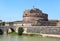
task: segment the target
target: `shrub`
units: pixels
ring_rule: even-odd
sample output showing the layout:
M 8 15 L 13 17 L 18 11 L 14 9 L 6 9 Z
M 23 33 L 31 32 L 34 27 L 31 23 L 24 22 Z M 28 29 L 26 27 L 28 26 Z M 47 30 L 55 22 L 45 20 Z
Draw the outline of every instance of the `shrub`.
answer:
M 0 35 L 4 34 L 3 33 L 2 29 L 0 29 Z
M 19 27 L 18 30 L 18 35 L 22 35 L 24 30 L 23 27 Z
M 2 22 L 2 25 L 5 26 L 5 22 Z

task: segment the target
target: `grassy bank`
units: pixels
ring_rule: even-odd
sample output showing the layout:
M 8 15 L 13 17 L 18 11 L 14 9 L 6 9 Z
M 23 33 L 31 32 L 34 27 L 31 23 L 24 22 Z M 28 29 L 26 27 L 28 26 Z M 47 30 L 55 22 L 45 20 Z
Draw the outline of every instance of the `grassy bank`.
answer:
M 60 35 L 56 35 L 50 34 L 31 34 L 23 33 L 22 36 L 29 36 L 33 37 L 37 36 L 42 37 L 53 37 L 60 38 Z M 15 32 L 11 32 L 7 34 L 9 35 L 13 35 L 14 36 L 19 34 Z
M 22 36 L 43 36 L 39 34 L 27 34 L 23 33 Z M 11 35 L 18 35 L 18 33 L 14 32 L 11 32 L 7 34 Z
M 19 34 L 15 32 L 12 32 L 8 33 L 8 35 L 17 35 Z
M 22 35 L 29 36 L 41 36 L 42 38 L 42 35 L 38 34 L 25 34 L 25 33 Z

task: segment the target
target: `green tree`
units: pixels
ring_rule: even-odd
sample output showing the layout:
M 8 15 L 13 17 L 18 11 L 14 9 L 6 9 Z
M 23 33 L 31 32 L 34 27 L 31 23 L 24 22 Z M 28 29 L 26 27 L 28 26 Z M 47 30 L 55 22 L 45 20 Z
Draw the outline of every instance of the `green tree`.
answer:
M 19 27 L 18 30 L 18 35 L 22 35 L 24 30 L 23 27 Z
M 0 35 L 4 34 L 3 33 L 2 29 L 0 29 Z
M 2 25 L 5 26 L 5 22 L 2 22 Z

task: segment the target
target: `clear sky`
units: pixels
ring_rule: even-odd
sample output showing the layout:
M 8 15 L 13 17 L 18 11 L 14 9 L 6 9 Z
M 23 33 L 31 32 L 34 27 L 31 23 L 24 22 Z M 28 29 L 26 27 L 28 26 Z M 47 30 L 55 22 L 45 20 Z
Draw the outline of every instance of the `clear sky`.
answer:
M 34 5 L 37 9 L 38 8 L 43 11 L 43 12 L 48 14 L 48 18 L 51 19 L 56 20 L 60 20 L 60 0 L 0 0 L 0 20 L 7 21 L 18 21 L 23 19 L 22 14 L 23 16 L 23 12 L 27 9 L 31 9 Z

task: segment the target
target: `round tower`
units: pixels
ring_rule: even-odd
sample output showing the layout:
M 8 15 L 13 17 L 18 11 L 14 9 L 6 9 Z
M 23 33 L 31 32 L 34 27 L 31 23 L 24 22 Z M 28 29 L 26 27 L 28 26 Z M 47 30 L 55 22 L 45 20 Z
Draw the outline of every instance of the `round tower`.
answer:
M 26 22 L 34 22 L 38 20 L 39 21 L 48 21 L 48 15 L 44 13 L 40 10 L 36 8 L 32 8 L 32 9 L 25 10 L 23 16 L 23 21 Z

